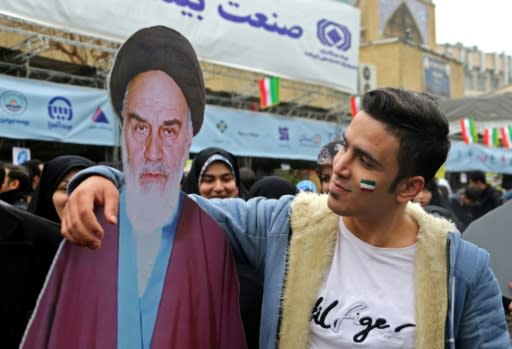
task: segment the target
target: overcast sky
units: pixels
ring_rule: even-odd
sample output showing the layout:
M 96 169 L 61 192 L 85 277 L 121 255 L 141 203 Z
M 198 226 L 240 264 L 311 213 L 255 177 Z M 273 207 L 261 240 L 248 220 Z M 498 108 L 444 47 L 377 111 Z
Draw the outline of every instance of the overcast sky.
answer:
M 434 0 L 436 7 L 436 41 L 441 44 L 446 42 L 454 44 L 460 42 L 467 46 L 477 46 L 482 50 L 486 52 L 496 52 L 500 53 L 503 51 L 512 56 L 512 0 Z

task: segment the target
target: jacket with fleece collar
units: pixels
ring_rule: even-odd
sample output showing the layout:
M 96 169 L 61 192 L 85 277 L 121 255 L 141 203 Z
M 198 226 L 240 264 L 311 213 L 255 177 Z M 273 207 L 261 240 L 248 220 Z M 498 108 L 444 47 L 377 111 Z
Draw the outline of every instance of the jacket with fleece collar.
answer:
M 227 235 L 237 261 L 248 265 L 257 270 L 264 282 L 260 331 L 260 349 L 307 349 L 309 342 L 309 321 L 321 279 L 330 265 L 338 233 L 338 216 L 327 207 L 327 195 L 301 193 L 295 197 L 285 196 L 278 200 L 258 198 L 247 201 L 240 199 L 206 199 L 196 195 L 190 196 L 221 225 Z M 463 240 L 452 224 L 428 214 L 416 204 L 409 204 L 406 211 L 418 223 L 417 252 L 415 264 L 416 314 L 416 349 L 442 349 L 511 348 L 498 284 L 489 266 L 489 256 L 487 252 Z M 110 178 L 119 188 L 124 180 L 122 173 L 114 169 L 96 166 L 82 171 L 69 184 L 70 191 L 86 177 L 95 174 Z
M 264 293 L 260 339 L 260 349 L 274 348 L 287 349 L 308 348 L 311 314 L 321 282 L 331 263 L 338 232 L 338 216 L 327 207 L 327 196 L 301 192 L 296 198 L 284 197 L 279 200 L 254 199 L 247 202 L 239 199 L 208 200 L 195 196 L 195 200 L 220 223 L 227 234 L 237 258 L 257 269 L 264 279 Z M 488 265 L 489 257 L 487 252 L 462 239 L 452 223 L 428 214 L 417 204 L 409 203 L 405 212 L 418 223 L 417 250 L 415 264 L 416 327 L 416 349 L 452 348 L 510 348 L 509 340 L 498 283 Z

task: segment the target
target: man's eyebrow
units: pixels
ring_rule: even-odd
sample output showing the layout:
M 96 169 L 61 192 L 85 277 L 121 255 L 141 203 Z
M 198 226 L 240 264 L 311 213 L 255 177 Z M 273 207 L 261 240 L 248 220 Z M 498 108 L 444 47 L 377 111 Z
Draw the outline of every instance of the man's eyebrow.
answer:
M 182 123 L 180 120 L 176 119 L 172 119 L 170 120 L 165 120 L 163 124 L 166 126 L 169 126 L 178 125 L 181 129 Z
M 368 159 L 370 163 L 378 169 L 380 170 L 384 168 L 383 167 L 381 163 L 376 159 L 368 152 L 359 147 L 355 146 L 352 146 L 353 150 L 356 155 L 360 157 L 364 157 Z M 342 136 L 342 138 L 343 142 L 347 145 L 349 145 L 348 140 L 347 142 L 345 131 Z
M 131 119 L 135 119 L 137 121 L 143 122 L 147 122 L 147 120 L 135 113 L 131 112 L 127 115 L 128 120 L 131 121 Z
M 180 120 L 176 119 L 169 119 L 171 120 L 166 120 L 162 123 L 166 126 L 170 126 L 177 125 L 180 127 L 182 126 L 182 122 Z M 128 114 L 128 118 L 129 120 L 134 119 L 137 121 L 142 122 L 148 122 L 146 119 L 136 113 L 132 113 L 134 112 Z

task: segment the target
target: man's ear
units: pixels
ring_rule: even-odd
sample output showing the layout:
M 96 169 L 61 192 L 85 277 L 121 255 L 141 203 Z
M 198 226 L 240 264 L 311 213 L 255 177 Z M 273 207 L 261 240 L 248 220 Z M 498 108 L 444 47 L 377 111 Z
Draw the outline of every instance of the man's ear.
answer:
M 423 190 L 425 186 L 425 179 L 421 176 L 412 176 L 414 177 L 409 177 L 399 182 L 397 189 L 397 200 L 399 204 L 404 204 L 410 201 L 415 198 L 417 194 Z
M 8 191 L 10 191 L 18 189 L 20 185 L 20 181 L 17 179 L 12 179 L 7 183 L 7 187 Z

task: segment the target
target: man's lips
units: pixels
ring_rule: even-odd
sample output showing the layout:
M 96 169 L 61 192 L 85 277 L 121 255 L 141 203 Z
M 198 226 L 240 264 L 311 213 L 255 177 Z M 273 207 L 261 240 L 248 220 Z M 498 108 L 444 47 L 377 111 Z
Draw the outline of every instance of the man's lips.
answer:
M 140 175 L 141 180 L 142 179 L 144 178 L 149 179 L 157 179 L 166 177 L 166 175 L 162 172 L 145 172 Z
M 332 181 L 330 185 L 330 191 L 339 192 L 350 192 L 352 191 L 348 189 L 341 184 L 336 182 Z

